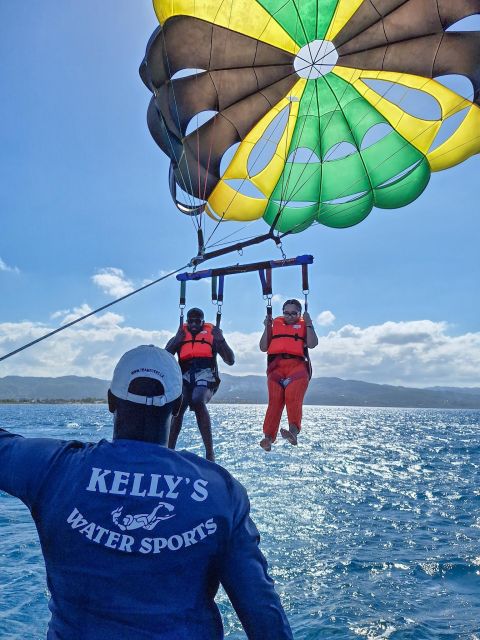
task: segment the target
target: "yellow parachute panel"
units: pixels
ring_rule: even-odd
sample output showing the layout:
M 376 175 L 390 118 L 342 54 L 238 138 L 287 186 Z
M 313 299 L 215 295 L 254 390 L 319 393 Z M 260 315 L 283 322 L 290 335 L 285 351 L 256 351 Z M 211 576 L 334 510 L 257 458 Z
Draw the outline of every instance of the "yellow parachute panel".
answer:
M 297 53 L 300 48 L 288 34 L 256 0 L 224 0 L 220 3 L 216 0 L 203 0 L 201 4 L 201 12 L 197 11 L 197 3 L 193 0 L 153 0 L 154 8 L 160 24 L 164 24 L 167 19 L 173 16 L 181 15 L 195 17 L 232 30 L 282 49 L 293 54 Z
M 272 108 L 255 126 L 241 143 L 227 169 L 210 196 L 208 202 L 207 212 L 213 217 L 219 217 L 224 220 L 239 220 L 248 221 L 256 219 L 262 216 L 272 193 L 284 168 L 296 122 L 301 98 L 307 82 L 301 78 L 292 89 L 289 95 Z M 250 176 L 248 170 L 248 160 L 253 149 L 259 142 L 267 128 L 284 108 L 289 108 L 288 122 L 283 132 L 275 153 L 265 168 L 254 176 Z M 233 189 L 225 182 L 229 180 L 249 181 L 263 194 L 264 198 L 253 198 Z

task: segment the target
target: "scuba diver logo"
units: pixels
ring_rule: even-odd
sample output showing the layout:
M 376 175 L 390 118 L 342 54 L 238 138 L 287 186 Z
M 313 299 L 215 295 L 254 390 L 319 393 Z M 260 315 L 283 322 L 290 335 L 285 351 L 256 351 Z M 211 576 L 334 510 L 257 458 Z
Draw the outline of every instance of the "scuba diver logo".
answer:
M 138 529 L 144 529 L 149 531 L 153 530 L 160 521 L 166 520 L 175 516 L 174 512 L 174 506 L 168 503 L 163 502 L 159 502 L 150 514 L 136 514 L 138 515 L 128 514 L 122 516 L 123 507 L 119 507 L 111 512 L 113 523 L 122 531 L 130 531 Z M 157 515 L 160 510 L 164 511 L 164 515 Z

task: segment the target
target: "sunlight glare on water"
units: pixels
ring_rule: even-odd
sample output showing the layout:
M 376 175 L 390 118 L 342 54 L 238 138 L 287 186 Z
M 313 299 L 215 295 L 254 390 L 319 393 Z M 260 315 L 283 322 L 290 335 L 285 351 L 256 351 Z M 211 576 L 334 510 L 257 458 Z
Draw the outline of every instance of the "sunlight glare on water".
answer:
M 261 534 L 262 547 L 293 628 L 295 640 L 340 639 L 480 639 L 480 519 L 478 515 L 480 450 L 479 411 L 306 407 L 298 448 L 279 440 L 268 455 L 258 446 L 265 407 L 249 405 L 211 405 L 217 460 L 247 487 L 252 506 L 252 515 Z M 0 553 L 2 557 L 0 616 L 0 636 L 3 640 L 44 638 L 48 617 L 46 588 L 40 550 L 28 511 L 19 501 L 0 493 Z M 111 420 L 105 405 L 60 406 L 0 406 L 0 426 L 24 435 L 90 440 L 111 437 Z M 218 599 L 224 618 L 226 637 L 235 640 L 246 638 L 223 592 Z M 203 448 L 192 414 L 187 414 L 179 445 L 202 455 Z

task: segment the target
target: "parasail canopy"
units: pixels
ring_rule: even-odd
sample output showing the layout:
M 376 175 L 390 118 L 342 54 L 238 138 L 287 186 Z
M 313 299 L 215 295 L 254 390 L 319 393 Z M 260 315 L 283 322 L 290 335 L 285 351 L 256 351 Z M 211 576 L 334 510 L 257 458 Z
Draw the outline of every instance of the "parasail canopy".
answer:
M 480 151 L 480 32 L 446 31 L 460 20 L 480 12 L 480 0 L 194 0 L 153 0 L 160 25 L 150 39 L 139 73 L 153 94 L 148 111 L 148 125 L 154 139 L 171 160 L 170 189 L 180 211 L 196 215 L 204 211 L 215 220 L 254 220 L 262 216 L 272 229 L 282 233 L 301 231 L 316 222 L 332 227 L 347 227 L 361 222 L 374 207 L 390 209 L 408 205 L 424 191 L 432 172 L 450 168 Z M 452 90 L 451 76 L 462 76 L 467 90 Z

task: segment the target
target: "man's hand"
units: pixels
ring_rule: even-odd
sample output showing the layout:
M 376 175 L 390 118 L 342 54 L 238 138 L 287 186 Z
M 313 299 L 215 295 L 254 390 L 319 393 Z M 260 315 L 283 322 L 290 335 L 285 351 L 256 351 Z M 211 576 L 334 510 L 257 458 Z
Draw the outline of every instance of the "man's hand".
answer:
M 219 327 L 215 326 L 212 329 L 212 335 L 213 339 L 217 342 L 220 342 L 225 340 L 222 330 Z
M 182 326 L 180 326 L 175 336 L 174 335 L 174 340 L 175 344 L 179 344 L 185 340 L 185 336 L 186 336 L 185 332 Z
M 306 310 L 303 315 L 303 319 L 305 323 L 305 325 L 310 326 L 312 329 L 313 327 L 312 320 L 310 315 Z
M 271 326 L 273 323 L 272 316 L 268 314 L 267 315 L 264 320 L 263 323 L 265 327 Z

